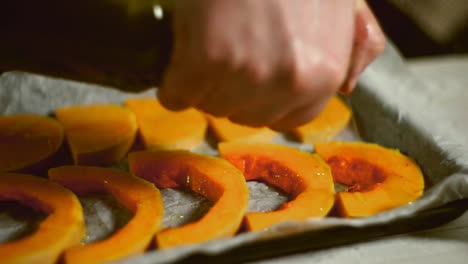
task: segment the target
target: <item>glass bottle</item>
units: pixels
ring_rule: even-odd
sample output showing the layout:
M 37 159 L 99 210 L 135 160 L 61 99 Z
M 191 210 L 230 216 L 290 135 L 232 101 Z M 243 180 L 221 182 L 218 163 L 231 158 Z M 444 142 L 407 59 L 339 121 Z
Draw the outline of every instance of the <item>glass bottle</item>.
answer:
M 65 78 L 108 86 L 128 91 L 139 91 L 159 84 L 170 58 L 172 42 L 171 17 L 169 7 L 154 0 L 80 0 L 76 1 L 56 0 L 2 0 L 0 7 L 0 70 L 18 70 Z

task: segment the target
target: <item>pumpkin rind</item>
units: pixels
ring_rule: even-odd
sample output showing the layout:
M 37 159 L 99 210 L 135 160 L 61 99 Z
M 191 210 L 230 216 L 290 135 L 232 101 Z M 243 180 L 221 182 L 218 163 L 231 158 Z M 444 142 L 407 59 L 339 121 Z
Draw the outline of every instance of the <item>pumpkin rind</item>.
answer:
M 85 165 L 104 166 L 111 165 L 120 161 L 126 155 L 133 143 L 136 135 L 137 127 L 135 116 L 132 112 L 118 105 L 97 105 L 79 106 L 74 106 L 58 109 L 56 112 L 56 116 L 60 123 L 64 126 L 66 139 L 70 148 L 75 165 Z
M 350 187 L 350 190 L 341 192 L 337 194 L 336 203 L 336 210 L 341 216 L 348 217 L 360 217 L 369 216 L 410 203 L 418 198 L 422 195 L 424 188 L 424 177 L 419 167 L 414 160 L 400 153 L 398 150 L 388 149 L 378 145 L 369 143 L 349 142 L 330 142 L 330 143 L 315 144 L 315 152 L 324 158 L 330 165 L 334 174 L 335 181 L 340 182 L 347 181 L 345 184 L 352 182 L 354 186 L 358 186 L 358 188 Z M 365 190 L 358 190 L 363 186 L 367 186 Z M 339 168 L 340 164 L 344 168 Z M 383 175 L 377 177 L 377 174 Z
M 228 118 L 220 118 L 212 116 L 213 115 L 206 115 L 208 123 L 216 138 L 219 142 L 234 141 L 265 143 L 271 142 L 278 133 L 266 127 L 261 127 L 259 128 L 242 125 L 231 122 Z
M 74 194 L 61 186 L 45 179 L 30 175 L 11 173 L 0 173 L 0 200 L 14 200 L 26 204 L 47 214 L 47 216 L 39 225 L 38 229 L 32 234 L 26 237 L 0 245 L 1 264 L 8 264 L 13 263 L 18 264 L 22 263 L 27 264 L 49 264 L 56 263 L 61 253 L 67 248 L 71 246 L 78 245 L 85 233 L 85 226 L 82 208 L 78 199 Z
M 177 112 L 168 110 L 163 107 L 156 98 L 139 98 L 135 99 L 129 99 L 125 101 L 125 106 L 135 113 L 139 127 L 139 132 L 146 150 L 161 150 L 182 149 L 189 150 L 201 144 L 204 140 L 207 126 L 207 122 L 202 113 L 192 108 Z
M 351 118 L 351 111 L 339 98 L 335 96 L 329 102 L 319 115 L 309 122 L 292 130 L 292 134 L 300 141 L 304 143 L 311 143 L 326 142 L 331 140 L 347 126 Z
M 34 167 L 40 163 L 47 162 L 58 150 L 62 144 L 63 140 L 63 128 L 57 121 L 50 118 L 31 114 L 16 114 L 18 115 L 0 116 L 0 143 L 2 147 L 0 149 L 0 171 L 29 171 L 30 168 Z
M 113 195 L 117 201 L 133 213 L 132 219 L 123 227 L 117 231 L 109 238 L 85 245 L 73 247 L 65 251 L 64 258 L 66 264 L 81 264 L 102 263 L 112 261 L 142 253 L 149 245 L 154 235 L 160 228 L 162 222 L 163 212 L 163 204 L 161 195 L 158 189 L 152 184 L 128 173 L 121 171 L 105 168 L 78 166 L 64 166 L 49 170 L 49 178 L 57 182 L 70 189 L 79 195 L 83 195 L 93 193 L 108 193 Z
M 193 243 L 198 243 L 217 238 L 227 237 L 236 233 L 242 221 L 243 216 L 247 208 L 248 198 L 248 189 L 242 173 L 236 168 L 223 159 L 204 155 L 191 153 L 187 151 L 170 151 L 148 152 L 131 152 L 128 158 L 131 172 L 138 176 L 153 182 L 160 188 L 188 188 L 215 203 L 210 209 L 200 220 L 178 227 L 165 229 L 157 234 L 155 239 L 159 248 L 165 248 Z
M 228 142 L 219 144 L 219 148 L 220 156 L 226 159 L 243 172 L 247 180 L 257 180 L 266 182 L 266 183 L 279 189 L 288 195 L 289 201 L 281 206 L 278 210 L 270 212 L 259 212 L 247 213 L 245 217 L 246 225 L 249 230 L 260 230 L 286 220 L 299 221 L 314 217 L 318 218 L 326 216 L 332 207 L 334 200 L 334 188 L 330 170 L 326 163 L 317 155 L 298 150 L 288 146 L 269 144 L 261 144 Z

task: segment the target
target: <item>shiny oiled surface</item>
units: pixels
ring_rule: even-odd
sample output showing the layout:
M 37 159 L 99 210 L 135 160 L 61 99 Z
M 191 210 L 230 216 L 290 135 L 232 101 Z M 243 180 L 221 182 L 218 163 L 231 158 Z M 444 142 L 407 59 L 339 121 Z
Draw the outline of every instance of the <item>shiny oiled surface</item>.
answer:
M 364 263 L 381 264 L 429 264 L 444 263 L 451 264 L 466 263 L 468 258 L 468 210 L 458 219 L 433 229 L 390 237 L 354 244 L 322 250 L 302 253 L 291 256 L 280 257 L 275 259 L 255 262 L 256 263 L 309 263 L 322 264 L 335 263 L 360 264 Z M 467 155 L 468 138 L 466 134 L 468 115 L 465 108 L 468 97 L 466 90 L 468 83 L 468 56 L 463 57 L 443 58 L 432 58 L 409 62 L 410 69 L 423 80 L 426 86 L 417 93 L 427 98 L 426 104 L 414 104 L 415 111 L 432 111 L 440 120 L 446 132 L 456 138 L 460 151 L 465 150 L 463 156 Z

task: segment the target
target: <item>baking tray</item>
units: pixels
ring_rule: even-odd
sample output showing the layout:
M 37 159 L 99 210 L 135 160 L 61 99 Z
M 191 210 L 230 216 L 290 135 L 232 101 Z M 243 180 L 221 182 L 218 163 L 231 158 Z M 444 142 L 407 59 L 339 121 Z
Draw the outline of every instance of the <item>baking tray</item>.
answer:
M 242 262 L 292 253 L 307 250 L 314 250 L 342 244 L 356 242 L 394 234 L 410 232 L 432 227 L 454 219 L 467 209 L 468 185 L 468 176 L 462 162 L 450 155 L 451 151 L 447 146 L 439 143 L 424 122 L 424 117 L 415 115 L 402 106 L 397 92 L 421 85 L 416 78 L 409 73 L 397 51 L 390 44 L 383 53 L 366 71 L 360 80 L 358 87 L 346 101 L 352 109 L 354 114 L 353 124 L 362 140 L 377 143 L 387 147 L 396 148 L 414 158 L 422 168 L 425 176 L 426 190 L 423 197 L 409 205 L 366 218 L 356 219 L 342 219 L 330 217 L 320 220 L 313 219 L 302 222 L 285 222 L 262 232 L 248 233 L 241 233 L 232 238 L 217 240 L 165 250 L 152 250 L 140 256 L 115 263 L 195 263 Z M 72 104 L 120 102 L 129 97 L 152 96 L 155 91 L 150 91 L 140 94 L 129 94 L 92 85 L 61 80 L 17 72 L 0 75 L 0 114 L 10 114 L 20 112 L 32 112 L 40 114 L 49 114 L 59 107 Z M 123 214 L 120 208 L 108 212 Z M 195 206 L 204 205 L 200 200 Z

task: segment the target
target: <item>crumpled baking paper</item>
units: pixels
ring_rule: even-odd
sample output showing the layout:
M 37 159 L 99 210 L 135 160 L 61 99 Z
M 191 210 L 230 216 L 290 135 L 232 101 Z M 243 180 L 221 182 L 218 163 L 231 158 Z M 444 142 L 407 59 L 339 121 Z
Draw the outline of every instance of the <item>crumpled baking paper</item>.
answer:
M 359 82 L 359 87 L 347 101 L 353 107 L 355 128 L 359 131 L 359 136 L 368 141 L 376 142 L 385 146 L 396 148 L 416 159 L 423 169 L 425 175 L 426 189 L 425 194 L 418 200 L 408 205 L 370 217 L 357 219 L 342 219 L 329 217 L 322 219 L 312 219 L 302 222 L 285 222 L 261 232 L 243 233 L 231 238 L 219 239 L 200 244 L 184 246 L 166 250 L 155 250 L 117 263 L 164 263 L 176 261 L 195 253 L 216 254 L 225 252 L 249 242 L 285 237 L 302 232 L 345 226 L 364 227 L 371 224 L 388 223 L 398 218 L 410 217 L 420 211 L 436 207 L 452 201 L 468 197 L 468 175 L 464 173 L 467 162 L 452 154 L 458 143 L 447 139 L 441 131 L 434 127 L 433 116 L 426 112 L 415 112 L 411 105 L 424 102 L 425 98 L 419 98 L 414 94 L 414 89 L 421 89 L 423 84 L 408 71 L 401 58 L 392 47 L 388 46 L 383 55 L 376 60 L 365 72 Z M 24 112 L 31 112 L 45 115 L 50 114 L 59 107 L 76 104 L 105 103 L 120 103 L 126 98 L 133 97 L 154 96 L 155 90 L 150 90 L 140 94 L 130 94 L 102 87 L 18 72 L 11 72 L 0 75 L 0 114 L 10 114 Z M 85 211 L 88 234 L 83 241 L 92 242 L 109 236 L 131 218 L 131 214 L 106 195 L 92 195 L 80 198 Z M 165 205 L 164 226 L 177 226 L 198 219 L 208 210 L 211 204 L 200 196 L 171 189 L 162 190 Z M 41 217 L 33 214 L 30 218 L 13 214 L 11 209 L 0 212 L 0 243 L 25 235 L 32 230 Z M 273 210 L 286 201 L 286 197 L 263 183 L 249 182 L 249 211 L 266 211 Z M 299 144 L 280 136 L 275 141 L 310 151 L 313 146 Z M 338 137 L 344 140 L 359 140 L 353 129 L 348 129 Z M 195 151 L 211 154 L 217 153 L 206 144 Z

